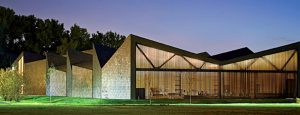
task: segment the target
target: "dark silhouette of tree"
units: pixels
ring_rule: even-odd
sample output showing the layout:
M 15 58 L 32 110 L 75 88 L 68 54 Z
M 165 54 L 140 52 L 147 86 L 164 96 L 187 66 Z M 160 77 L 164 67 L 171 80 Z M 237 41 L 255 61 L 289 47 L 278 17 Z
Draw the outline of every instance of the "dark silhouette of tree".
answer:
M 10 42 L 9 36 L 8 36 L 10 31 L 9 29 L 13 22 L 15 17 L 15 12 L 11 9 L 6 8 L 2 7 L 0 7 L 0 47 L 3 48 L 7 48 L 8 46 L 7 47 L 9 40 Z
M 111 31 L 109 31 L 104 34 L 101 33 L 97 31 L 95 34 L 92 34 L 91 41 L 92 43 L 96 43 L 110 47 L 114 48 L 118 48 L 123 42 L 126 37 L 124 36 Z
M 90 38 L 89 39 L 90 35 L 87 31 L 87 29 L 83 28 L 82 28 L 76 24 L 75 24 L 70 28 L 70 32 L 67 36 L 62 39 L 61 40 L 61 45 L 57 47 L 57 53 L 61 54 L 65 54 L 68 48 L 70 48 L 78 50 L 84 50 L 92 48 L 92 46 L 89 42 Z
M 104 34 L 99 32 L 93 33 L 91 37 L 86 28 L 81 28 L 79 25 L 75 24 L 71 27 L 69 31 L 64 29 L 64 24 L 59 22 L 58 20 L 50 19 L 45 19 L 45 20 L 37 18 L 33 15 L 26 16 L 20 15 L 16 15 L 14 11 L 11 9 L 0 6 L 0 60 L 6 60 L 0 62 L 0 68 L 7 67 L 12 63 L 17 54 L 23 51 L 29 51 L 35 53 L 43 54 L 43 52 L 56 52 L 60 54 L 65 54 L 67 49 L 70 48 L 78 50 L 82 50 L 91 49 L 93 43 L 97 44 L 101 44 L 109 47 L 118 48 L 124 40 L 125 36 L 109 31 Z
M 14 24 L 15 12 L 11 9 L 10 9 L 3 7 L 0 6 L 0 61 L 0 68 L 6 67 L 10 66 L 10 65 L 13 61 L 15 56 L 13 54 L 11 50 L 11 49 L 15 48 L 13 46 L 9 46 L 13 40 L 9 35 L 11 33 L 10 31 L 12 24 L 13 22 Z M 15 33 L 16 33 L 20 30 L 16 30 Z

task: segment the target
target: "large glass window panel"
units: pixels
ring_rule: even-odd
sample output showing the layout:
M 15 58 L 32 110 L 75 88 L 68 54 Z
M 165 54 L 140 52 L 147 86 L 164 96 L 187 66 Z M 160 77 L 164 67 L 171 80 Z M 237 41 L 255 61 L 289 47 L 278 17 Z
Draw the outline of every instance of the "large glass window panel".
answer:
M 137 79 L 136 80 L 136 86 L 142 94 L 140 95 L 145 95 L 146 100 L 147 99 L 151 98 L 152 99 L 179 99 L 188 98 L 191 96 L 194 98 L 217 98 L 219 94 L 218 90 L 219 86 L 219 78 L 217 73 L 211 72 L 168 72 L 148 71 L 137 71 L 136 74 Z
M 187 57 L 185 56 L 186 59 L 192 64 L 194 64 L 192 65 L 196 67 L 199 68 L 203 65 L 204 61 L 192 58 Z
M 224 81 L 223 96 L 226 98 L 276 98 L 289 97 L 293 97 L 295 94 L 294 89 L 295 91 L 295 74 L 291 73 L 252 73 L 232 72 L 225 72 L 223 73 Z
M 205 63 L 201 69 L 219 69 L 219 66 L 217 64 L 209 63 L 210 62 L 205 62 Z
M 281 69 L 288 60 L 294 53 L 294 50 L 289 50 L 291 51 L 287 51 L 273 54 L 264 56 L 264 58 L 268 60 L 278 68 Z
M 228 70 L 232 69 L 233 70 L 239 69 L 254 70 L 275 70 L 277 69 L 282 70 L 280 69 L 287 70 L 297 70 L 297 52 L 294 52 L 294 50 L 289 50 L 291 51 L 287 51 L 273 54 L 253 59 L 249 59 L 247 60 L 229 64 L 221 66 L 224 68 L 222 69 Z M 292 54 L 294 56 L 291 58 Z
M 254 59 L 249 59 L 247 60 L 238 62 L 235 64 L 239 65 L 239 67 L 243 68 L 241 69 L 246 69 L 252 64 L 254 64 L 252 63 L 256 60 Z
M 246 73 L 238 72 L 225 72 L 223 75 L 224 79 L 224 83 L 223 96 L 226 98 L 250 98 L 254 96 L 253 91 L 251 91 L 253 88 L 253 84 L 250 84 L 254 82 L 253 77 L 250 75 Z
M 183 57 L 177 55 L 175 56 L 164 65 L 163 64 L 162 68 L 177 69 L 193 69 L 194 67 L 186 61 Z
M 267 61 L 262 58 L 259 58 L 247 69 L 252 70 L 276 70 L 276 68 L 275 68 L 269 63 L 267 62 L 269 61 Z
M 222 69 L 229 70 L 240 70 L 241 68 L 238 64 L 234 63 L 235 64 L 230 64 L 224 65 L 223 64 Z
M 157 49 L 150 47 L 149 47 L 142 45 L 139 44 L 138 46 L 145 54 L 153 64 L 155 67 L 159 67 L 160 66 L 166 61 L 174 55 L 174 53 L 172 53 L 165 51 Z
M 136 67 L 139 68 L 154 68 L 152 66 L 146 58 L 138 49 L 137 47 L 136 49 Z
M 297 71 L 297 66 L 300 66 L 296 64 L 298 64 L 297 57 L 298 56 L 297 53 L 297 51 L 295 54 L 287 64 L 285 68 L 284 69 L 284 70 Z

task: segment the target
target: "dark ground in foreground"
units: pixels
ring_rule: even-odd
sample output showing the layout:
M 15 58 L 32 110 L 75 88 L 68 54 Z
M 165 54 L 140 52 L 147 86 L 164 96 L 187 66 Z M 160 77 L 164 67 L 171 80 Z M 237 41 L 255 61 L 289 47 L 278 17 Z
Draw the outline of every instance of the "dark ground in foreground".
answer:
M 285 115 L 300 115 L 300 108 L 266 108 L 244 107 L 214 107 L 192 106 L 58 106 L 36 105 L 22 106 L 10 105 L 7 106 L 0 106 L 0 115 L 57 115 L 114 115 L 118 114 L 141 115 L 194 115 L 202 115 L 220 114 L 224 115 L 241 114 L 245 115 L 256 114 L 263 114 L 280 115 L 284 114 Z

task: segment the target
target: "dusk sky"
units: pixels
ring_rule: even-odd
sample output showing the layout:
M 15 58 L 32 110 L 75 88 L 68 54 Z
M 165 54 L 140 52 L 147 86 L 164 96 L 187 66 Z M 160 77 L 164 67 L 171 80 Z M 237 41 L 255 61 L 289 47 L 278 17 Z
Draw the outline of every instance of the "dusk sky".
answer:
M 24 15 L 28 15 L 32 14 L 39 18 L 51 18 L 56 19 L 65 24 L 65 28 L 68 29 L 75 23 L 88 30 L 92 33 L 97 31 L 104 32 L 111 30 L 124 35 L 133 34 L 196 53 L 206 51 L 211 54 L 215 54 L 244 47 L 248 47 L 256 52 L 272 48 L 291 43 L 300 41 L 300 0 L 47 0 L 1 0 L 0 5 L 5 7 L 12 8 L 17 14 Z

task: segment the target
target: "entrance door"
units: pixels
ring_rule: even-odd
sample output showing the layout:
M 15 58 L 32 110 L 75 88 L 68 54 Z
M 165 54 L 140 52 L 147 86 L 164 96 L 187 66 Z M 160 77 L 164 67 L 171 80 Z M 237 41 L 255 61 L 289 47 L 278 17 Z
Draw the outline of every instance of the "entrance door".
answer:
M 286 82 L 286 91 L 287 97 L 291 98 L 294 97 L 295 92 L 295 88 L 296 84 L 295 83 L 295 79 L 287 79 Z
M 136 88 L 136 99 L 145 99 L 145 88 Z

